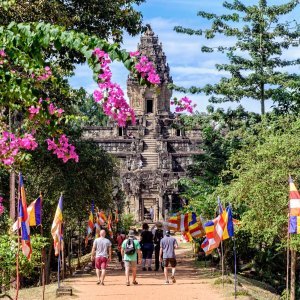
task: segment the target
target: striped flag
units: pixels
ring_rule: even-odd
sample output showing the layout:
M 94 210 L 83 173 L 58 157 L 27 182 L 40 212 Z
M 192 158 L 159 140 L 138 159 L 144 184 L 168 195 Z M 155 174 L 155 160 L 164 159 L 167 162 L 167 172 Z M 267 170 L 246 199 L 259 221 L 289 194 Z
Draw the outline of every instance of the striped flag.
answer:
M 23 179 L 23 177 L 21 173 L 19 175 L 19 200 L 18 215 L 21 231 L 21 239 L 22 251 L 25 256 L 29 259 L 31 258 L 32 250 L 31 244 L 30 241 L 30 232 L 29 219 L 29 215 L 27 211 L 27 207 L 25 191 Z
M 109 214 L 109 216 L 107 222 L 107 227 L 109 234 L 110 237 L 113 238 L 112 222 L 112 214 Z
M 172 216 L 167 220 L 166 225 L 167 226 L 169 230 L 173 230 L 178 231 L 179 229 L 180 220 L 178 215 L 174 215 Z
M 223 237 L 223 233 L 226 225 L 225 220 L 226 222 L 226 214 L 227 216 L 226 210 L 223 210 L 219 216 L 213 220 L 208 222 L 204 225 L 206 234 L 206 238 L 208 241 L 207 243 L 206 239 L 202 244 L 201 246 L 206 253 L 207 256 L 214 249 L 218 248 L 221 241 Z
M 222 239 L 225 240 L 229 238 L 234 236 L 234 222 L 233 222 L 231 206 L 228 206 L 226 210 L 226 215 L 225 222 L 226 224 L 223 232 Z
M 104 212 L 102 210 L 98 213 L 98 217 L 99 219 L 100 225 L 104 225 L 104 223 L 107 223 L 107 218 Z
M 192 221 L 190 221 L 188 231 L 193 238 L 200 238 L 204 236 L 205 236 L 205 231 L 202 224 L 201 219 L 197 220 L 196 215 L 195 213 L 192 213 Z
M 29 226 L 37 226 L 41 225 L 41 215 L 42 205 L 41 196 L 40 196 L 27 207 L 27 213 L 29 217 Z M 15 231 L 22 225 L 17 221 L 13 224 L 12 229 L 14 231 Z M 19 223 L 19 225 L 17 224 Z
M 179 230 L 184 233 L 184 232 L 188 232 L 189 228 L 189 223 L 191 222 L 192 218 L 192 213 L 184 213 L 186 214 L 181 214 L 180 217 L 180 225 Z
M 290 190 L 289 195 L 289 233 L 294 234 L 299 234 L 300 232 L 300 195 L 291 177 L 289 179 L 289 186 Z
M 61 195 L 56 211 L 52 225 L 51 229 L 51 233 L 54 241 L 54 244 L 55 256 L 58 256 L 63 246 L 62 244 L 63 242 L 63 217 L 62 213 L 63 207 L 63 199 L 62 195 Z

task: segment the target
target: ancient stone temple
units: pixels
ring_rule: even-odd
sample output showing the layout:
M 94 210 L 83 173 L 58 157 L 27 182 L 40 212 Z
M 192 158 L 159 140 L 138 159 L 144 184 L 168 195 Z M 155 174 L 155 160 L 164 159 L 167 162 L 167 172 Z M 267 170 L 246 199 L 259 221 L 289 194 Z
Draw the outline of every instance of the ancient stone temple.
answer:
M 137 115 L 137 122 L 136 126 L 119 127 L 114 123 L 104 127 L 87 127 L 84 134 L 84 138 L 91 139 L 108 152 L 119 158 L 122 186 L 126 196 L 126 211 L 134 214 L 136 221 L 150 220 L 150 207 L 154 209 L 154 221 L 164 219 L 181 204 L 178 195 L 178 180 L 186 174 L 187 166 L 192 163 L 192 155 L 198 153 L 201 136 L 199 129 L 184 130 L 178 116 L 170 111 L 170 100 L 173 92 L 167 87 L 172 81 L 169 67 L 166 61 L 166 57 L 162 49 L 162 45 L 149 26 L 138 45 L 138 50 L 153 62 L 160 77 L 161 83 L 158 88 L 149 88 L 145 86 L 140 86 L 130 75 L 127 82 L 129 100 Z

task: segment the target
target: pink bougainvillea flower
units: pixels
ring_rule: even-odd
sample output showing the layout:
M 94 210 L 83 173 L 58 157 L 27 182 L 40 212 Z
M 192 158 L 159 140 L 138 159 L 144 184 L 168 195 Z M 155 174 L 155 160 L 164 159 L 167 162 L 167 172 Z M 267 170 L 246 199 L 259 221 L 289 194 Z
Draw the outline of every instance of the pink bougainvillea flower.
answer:
M 176 105 L 175 110 L 175 112 L 181 112 L 186 111 L 192 114 L 193 112 L 193 110 L 196 106 L 196 104 L 192 104 L 192 100 L 187 97 L 184 97 L 179 100 L 178 101 L 175 97 L 171 103 L 170 101 L 171 105 Z
M 55 139 L 49 139 L 49 137 L 46 141 L 48 145 L 48 150 L 53 152 L 58 158 L 63 160 L 65 164 L 68 160 L 73 159 L 77 162 L 79 161 L 79 157 L 75 151 L 75 147 L 73 145 L 69 144 L 69 141 L 66 135 L 65 136 L 64 134 L 59 137 L 58 141 L 55 141 Z
M 140 55 L 140 52 L 139 51 L 135 51 L 133 52 L 129 52 L 131 58 L 132 57 L 136 57 Z

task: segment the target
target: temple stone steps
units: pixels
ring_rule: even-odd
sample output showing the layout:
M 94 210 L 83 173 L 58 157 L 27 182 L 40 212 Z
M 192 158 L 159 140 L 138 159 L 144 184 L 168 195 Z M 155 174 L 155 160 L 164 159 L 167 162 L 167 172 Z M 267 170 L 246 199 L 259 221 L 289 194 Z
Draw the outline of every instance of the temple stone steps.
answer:
M 156 153 L 151 152 L 147 152 L 147 153 L 144 152 L 142 153 L 143 169 L 156 169 L 158 165 L 158 154 Z
M 145 144 L 144 151 L 145 152 L 155 152 L 156 150 L 156 140 L 150 139 L 144 139 Z

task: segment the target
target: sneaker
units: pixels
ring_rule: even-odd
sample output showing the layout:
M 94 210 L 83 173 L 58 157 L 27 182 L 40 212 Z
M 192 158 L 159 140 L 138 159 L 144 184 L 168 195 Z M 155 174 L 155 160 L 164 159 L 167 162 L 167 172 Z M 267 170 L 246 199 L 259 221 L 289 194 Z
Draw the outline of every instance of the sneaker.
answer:
M 143 267 L 142 270 L 145 271 L 146 271 L 146 267 Z
M 95 284 L 100 285 L 101 281 L 97 281 L 97 283 Z
M 128 282 L 127 281 L 126 286 L 130 286 L 130 283 Z
M 175 283 L 176 283 L 176 280 L 174 276 L 171 276 L 172 282 Z
M 133 284 L 134 285 L 138 285 L 138 282 L 136 280 L 132 282 Z
M 152 268 L 150 267 L 148 267 L 148 271 L 152 271 Z
M 102 283 L 100 284 L 104 286 L 104 282 L 100 282 Z
M 168 283 L 169 285 L 169 281 L 165 281 L 166 286 Z

